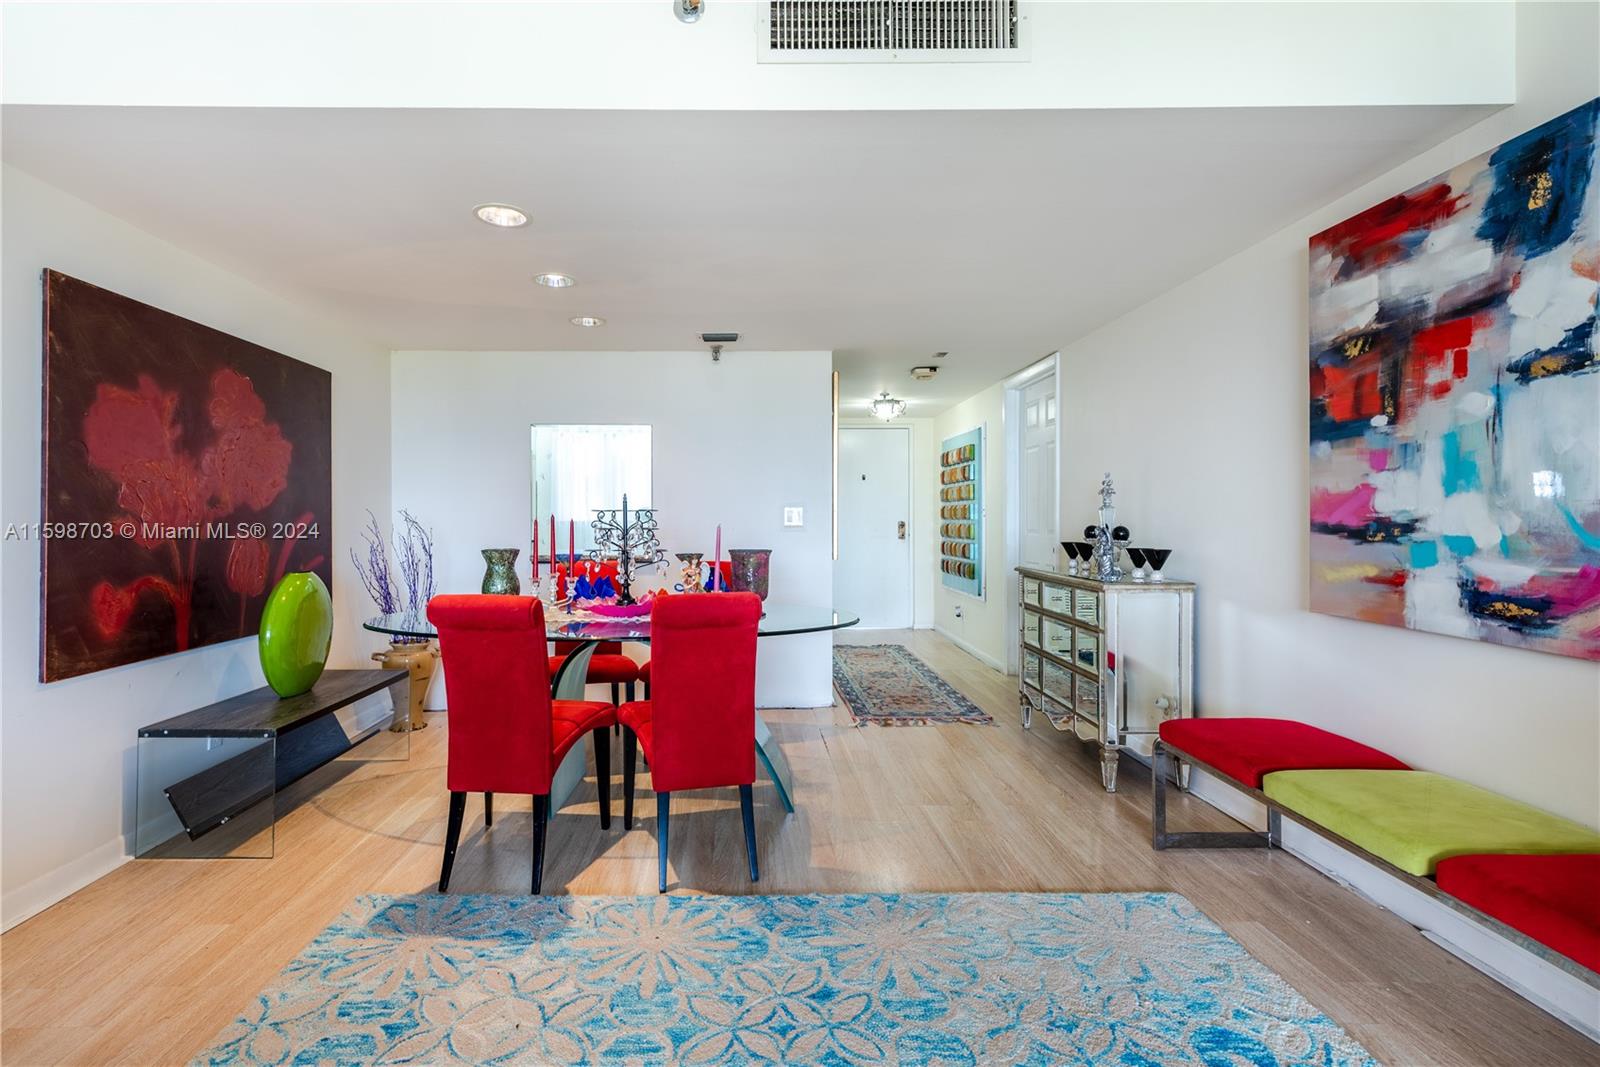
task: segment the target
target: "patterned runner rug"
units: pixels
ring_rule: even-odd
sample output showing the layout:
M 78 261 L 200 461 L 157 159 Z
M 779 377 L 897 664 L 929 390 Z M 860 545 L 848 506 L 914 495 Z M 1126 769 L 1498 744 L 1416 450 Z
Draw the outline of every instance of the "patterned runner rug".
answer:
M 1363 1048 L 1178 894 L 1025 894 L 782 896 L 514 897 L 429 895 L 364 897 L 318 937 L 195 1063 L 641 1064 L 785 1062 L 839 1064 L 1147 1064 L 1354 1065 L 1374 1062 Z
M 834 682 L 857 724 L 868 723 L 889 726 L 959 723 L 993 724 L 993 719 L 946 682 L 905 647 L 897 644 L 851 645 L 834 645 L 833 656 Z

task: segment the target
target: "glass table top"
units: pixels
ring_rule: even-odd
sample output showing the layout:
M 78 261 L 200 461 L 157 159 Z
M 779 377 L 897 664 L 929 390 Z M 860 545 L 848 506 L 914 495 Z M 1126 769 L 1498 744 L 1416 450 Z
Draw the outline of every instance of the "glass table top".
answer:
M 650 638 L 650 621 L 648 617 L 622 619 L 595 615 L 584 611 L 550 610 L 545 617 L 547 639 L 556 640 L 615 640 L 649 642 Z M 758 636 L 780 636 L 842 629 L 858 624 L 859 616 L 849 612 L 816 607 L 764 603 L 764 611 L 758 626 Z M 364 629 L 397 637 L 424 639 L 437 637 L 437 631 L 426 618 L 404 613 L 393 613 L 368 619 L 363 624 Z

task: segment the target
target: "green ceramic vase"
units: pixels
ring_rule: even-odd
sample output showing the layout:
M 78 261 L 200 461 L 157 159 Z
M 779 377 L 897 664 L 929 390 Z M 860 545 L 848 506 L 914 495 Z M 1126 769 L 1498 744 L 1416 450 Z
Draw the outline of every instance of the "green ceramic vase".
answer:
M 317 574 L 309 572 L 287 573 L 269 593 L 260 621 L 259 636 L 259 655 L 268 684 L 282 698 L 292 697 L 309 691 L 325 669 L 332 637 L 333 615 L 329 590 Z

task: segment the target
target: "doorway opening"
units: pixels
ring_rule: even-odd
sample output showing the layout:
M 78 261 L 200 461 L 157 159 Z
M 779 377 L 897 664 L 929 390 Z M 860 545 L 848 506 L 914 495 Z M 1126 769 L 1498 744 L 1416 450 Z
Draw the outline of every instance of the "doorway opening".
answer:
M 1020 622 L 1015 567 L 1026 566 L 1055 569 L 1059 536 L 1059 437 L 1060 389 L 1057 352 L 1007 379 L 1005 395 L 1006 448 L 1008 479 L 1006 499 L 1007 607 L 1008 633 L 1018 633 Z M 1007 669 L 1014 674 L 1018 668 L 1016 640 L 1007 641 Z

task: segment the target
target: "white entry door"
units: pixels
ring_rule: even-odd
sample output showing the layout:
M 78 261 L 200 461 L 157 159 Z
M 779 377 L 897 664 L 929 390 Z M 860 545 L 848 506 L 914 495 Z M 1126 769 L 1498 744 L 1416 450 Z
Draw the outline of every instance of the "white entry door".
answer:
M 1056 379 L 1053 373 L 1025 386 L 1021 396 L 1021 424 L 1019 485 L 1020 491 L 1020 535 L 1018 547 L 1021 564 L 1047 568 L 1055 567 L 1058 523 L 1056 458 L 1057 418 Z
M 910 427 L 841 427 L 839 431 L 839 558 L 834 562 L 833 601 L 836 608 L 859 614 L 862 628 L 909 628 L 912 624 L 910 501 Z

